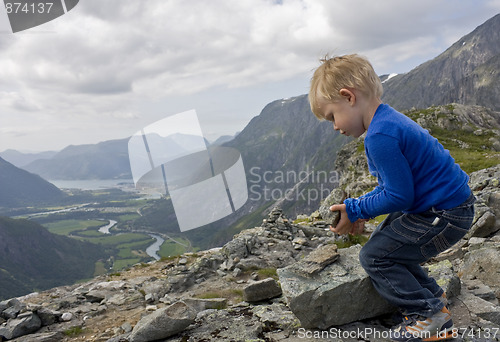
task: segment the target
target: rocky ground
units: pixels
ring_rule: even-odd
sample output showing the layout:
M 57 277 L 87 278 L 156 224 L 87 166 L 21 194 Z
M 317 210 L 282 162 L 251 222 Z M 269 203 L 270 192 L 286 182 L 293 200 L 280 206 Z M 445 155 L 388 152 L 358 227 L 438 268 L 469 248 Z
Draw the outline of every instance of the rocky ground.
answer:
M 351 278 L 358 270 L 356 257 L 360 247 L 336 249 L 343 238 L 331 233 L 318 213 L 300 219 L 301 223 L 293 223 L 281 215 L 280 210 L 273 210 L 261 226 L 243 231 L 222 248 L 136 266 L 119 274 L 98 277 L 86 283 L 56 288 L 0 303 L 1 320 L 0 335 L 15 341 L 296 341 L 385 341 L 387 331 L 397 320 L 397 314 L 389 309 L 367 315 L 368 310 L 377 299 L 374 293 L 359 284 L 366 284 L 363 276 Z M 447 292 L 457 332 L 456 341 L 500 341 L 500 308 L 497 301 L 500 296 L 500 240 L 498 215 L 500 210 L 500 166 L 472 174 L 471 183 L 478 199 L 475 225 L 466 239 L 427 265 Z M 337 309 L 328 304 L 331 317 L 322 324 L 304 318 L 304 310 L 319 311 L 313 298 L 323 298 L 338 303 Z M 326 275 L 328 284 L 338 282 L 349 285 L 346 293 L 331 286 L 322 292 L 317 286 L 312 293 L 302 287 Z M 303 301 L 305 292 L 310 300 Z M 334 296 L 327 299 L 324 293 Z M 376 312 L 381 306 L 372 307 Z

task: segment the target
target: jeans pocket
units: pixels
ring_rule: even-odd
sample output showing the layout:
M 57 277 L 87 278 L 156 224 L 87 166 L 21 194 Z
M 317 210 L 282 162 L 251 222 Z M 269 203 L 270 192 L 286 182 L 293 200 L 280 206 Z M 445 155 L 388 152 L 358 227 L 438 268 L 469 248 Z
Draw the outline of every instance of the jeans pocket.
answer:
M 404 214 L 397 219 L 392 222 L 390 226 L 393 231 L 411 243 L 416 243 L 424 237 L 430 230 L 428 223 L 421 219 L 418 215 L 408 214 Z
M 431 239 L 430 241 L 421 246 L 421 251 L 422 255 L 427 259 L 429 259 L 448 249 L 455 244 L 462 238 L 463 238 L 468 231 L 468 229 L 461 228 L 454 225 L 448 223 L 442 231 Z

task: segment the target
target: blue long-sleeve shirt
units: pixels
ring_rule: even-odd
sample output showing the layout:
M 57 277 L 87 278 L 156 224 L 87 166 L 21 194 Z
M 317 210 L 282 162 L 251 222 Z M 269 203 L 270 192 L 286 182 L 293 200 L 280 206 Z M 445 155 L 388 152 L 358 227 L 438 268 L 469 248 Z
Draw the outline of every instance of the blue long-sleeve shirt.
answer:
M 468 176 L 455 162 L 446 149 L 426 130 L 421 127 L 409 118 L 385 104 L 381 104 L 377 109 L 367 131 L 364 144 L 370 173 L 378 179 L 379 185 L 372 191 L 356 199 L 350 198 L 344 201 L 349 219 L 352 223 L 358 219 L 366 219 L 393 212 L 400 211 L 407 213 L 416 213 L 426 211 L 433 207 L 437 209 L 450 209 L 464 202 L 470 194 L 470 190 L 468 186 Z

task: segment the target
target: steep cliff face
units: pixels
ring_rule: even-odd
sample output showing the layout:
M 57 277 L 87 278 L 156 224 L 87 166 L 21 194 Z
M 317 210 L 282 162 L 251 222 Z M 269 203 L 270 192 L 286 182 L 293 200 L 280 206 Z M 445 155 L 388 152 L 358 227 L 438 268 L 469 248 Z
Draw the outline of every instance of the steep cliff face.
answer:
M 441 105 L 453 102 L 458 102 L 464 104 L 479 105 L 491 108 L 495 110 L 500 110 L 500 105 L 497 101 L 500 81 L 500 58 L 500 13 L 484 23 L 469 34 L 460 39 L 444 52 L 435 58 L 417 67 L 408 73 L 399 75 L 390 79 L 384 83 L 384 101 L 401 110 L 413 108 L 426 108 L 433 105 Z
M 487 61 L 479 66 L 457 82 L 455 86 L 442 96 L 442 103 L 445 103 L 453 101 L 466 104 L 476 104 L 497 110 L 500 110 L 500 106 L 498 103 L 498 95 L 500 92 L 500 55 L 495 55 Z

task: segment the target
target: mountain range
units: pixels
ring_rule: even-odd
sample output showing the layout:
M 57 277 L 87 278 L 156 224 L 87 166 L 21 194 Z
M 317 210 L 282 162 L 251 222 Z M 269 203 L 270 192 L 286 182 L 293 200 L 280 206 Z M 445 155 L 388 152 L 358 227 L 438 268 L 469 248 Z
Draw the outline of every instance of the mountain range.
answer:
M 4 151 L 0 153 L 0 155 L 3 159 L 16 166 L 21 168 L 36 160 L 41 159 L 50 159 L 59 152 L 55 151 L 35 152 L 22 152 L 15 150 L 10 149 Z
M 500 92 L 500 14 L 497 14 L 474 30 L 457 41 L 443 53 L 431 60 L 424 63 L 407 73 L 394 76 L 384 82 L 384 101 L 399 110 L 414 108 L 425 108 L 435 105 L 442 105 L 454 102 L 462 104 L 477 105 L 500 111 L 500 103 L 498 99 Z
M 66 180 L 89 179 L 131 179 L 131 176 L 127 144 L 129 139 L 120 139 L 101 142 L 97 144 L 71 145 L 67 147 L 48 159 L 38 159 L 24 166 L 25 170 L 35 173 L 48 180 Z

